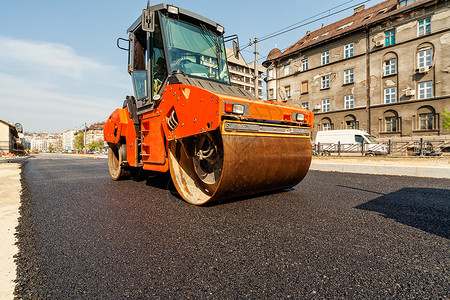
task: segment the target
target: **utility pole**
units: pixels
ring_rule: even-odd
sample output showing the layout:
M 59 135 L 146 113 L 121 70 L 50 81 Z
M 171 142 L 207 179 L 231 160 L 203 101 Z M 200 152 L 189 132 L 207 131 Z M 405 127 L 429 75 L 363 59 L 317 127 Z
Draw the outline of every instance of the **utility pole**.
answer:
M 253 42 L 255 46 L 255 50 L 254 52 L 255 56 L 254 65 L 254 94 L 256 99 L 259 99 L 259 81 L 258 54 L 258 39 L 256 36 Z
M 86 139 L 87 123 L 84 123 L 85 130 L 84 131 L 84 154 L 87 154 Z

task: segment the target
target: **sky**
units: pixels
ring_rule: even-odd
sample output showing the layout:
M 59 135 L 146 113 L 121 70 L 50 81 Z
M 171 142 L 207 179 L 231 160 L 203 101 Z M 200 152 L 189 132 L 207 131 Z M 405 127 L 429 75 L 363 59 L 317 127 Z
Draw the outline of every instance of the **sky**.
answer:
M 127 38 L 126 30 L 138 17 L 147 4 L 147 0 L 81 0 L 73 1 L 51 0 L 0 0 L 0 119 L 13 123 L 22 123 L 25 132 L 37 132 L 58 133 L 106 120 L 115 109 L 121 107 L 126 95 L 133 95 L 131 79 L 127 72 L 127 53 L 116 46 L 117 37 Z M 209 0 L 172 0 L 167 3 L 181 7 L 211 19 L 225 27 L 225 35 L 238 34 L 242 53 L 248 63 L 254 61 L 253 46 L 247 47 L 250 39 L 261 38 L 295 24 L 301 27 L 258 43 L 258 60 L 261 65 L 272 48 L 276 47 L 282 50 L 293 44 L 309 30 L 314 30 L 352 14 L 355 6 L 364 3 L 367 9 L 382 0 L 329 0 L 315 1 L 293 0 L 263 0 L 255 1 L 229 0 L 223 3 Z M 299 25 L 322 18 L 305 26 Z M 150 1 L 151 6 L 161 2 Z

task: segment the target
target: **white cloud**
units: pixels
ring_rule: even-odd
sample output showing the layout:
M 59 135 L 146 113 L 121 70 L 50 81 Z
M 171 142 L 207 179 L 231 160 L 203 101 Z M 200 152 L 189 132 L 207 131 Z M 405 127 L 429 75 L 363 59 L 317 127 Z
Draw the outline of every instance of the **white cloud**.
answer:
M 89 72 L 104 71 L 110 70 L 111 66 L 104 65 L 90 58 L 80 56 L 70 47 L 62 44 L 37 41 L 31 41 L 17 40 L 10 38 L 0 36 L 0 45 L 2 50 L 0 53 L 0 61 L 4 61 L 8 64 L 17 66 L 17 64 L 28 67 L 28 71 L 39 70 L 73 78 L 80 79 Z
M 0 119 L 23 123 L 25 131 L 42 131 L 53 132 L 62 131 L 79 126 L 85 122 L 90 123 L 106 119 L 115 108 L 121 106 L 122 101 L 131 90 L 130 78 L 123 68 L 97 61 L 92 58 L 79 55 L 73 48 L 61 44 L 36 41 L 24 41 L 0 36 L 0 91 Z

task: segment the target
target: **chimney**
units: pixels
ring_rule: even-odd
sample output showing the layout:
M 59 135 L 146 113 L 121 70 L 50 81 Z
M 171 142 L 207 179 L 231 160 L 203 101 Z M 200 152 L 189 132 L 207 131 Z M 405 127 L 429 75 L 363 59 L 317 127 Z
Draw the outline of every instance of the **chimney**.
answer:
M 356 14 L 364 10 L 365 9 L 365 5 L 364 4 L 355 8 L 354 9 L 354 14 Z
M 311 31 L 308 30 L 306 33 L 306 36 L 309 36 L 311 32 Z

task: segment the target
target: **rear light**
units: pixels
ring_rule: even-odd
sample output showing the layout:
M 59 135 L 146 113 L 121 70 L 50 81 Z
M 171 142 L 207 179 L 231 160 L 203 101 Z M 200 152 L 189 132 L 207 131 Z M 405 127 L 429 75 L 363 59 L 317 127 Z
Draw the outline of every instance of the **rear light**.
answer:
M 225 103 L 225 112 L 228 113 L 232 113 L 233 111 L 233 104 L 231 103 Z

